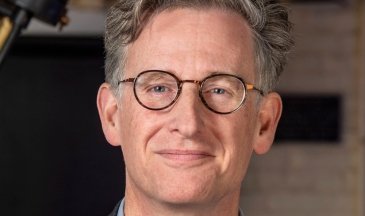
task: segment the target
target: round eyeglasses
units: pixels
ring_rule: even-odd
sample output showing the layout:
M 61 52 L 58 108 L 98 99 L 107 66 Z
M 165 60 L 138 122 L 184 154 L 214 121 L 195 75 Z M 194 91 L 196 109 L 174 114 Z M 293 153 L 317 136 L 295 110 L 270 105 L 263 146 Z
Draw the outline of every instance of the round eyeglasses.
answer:
M 148 70 L 138 74 L 136 78 L 129 78 L 118 82 L 118 84 L 129 82 L 133 82 L 133 88 L 135 97 L 139 104 L 150 110 L 162 110 L 168 108 L 176 102 L 180 95 L 182 89 L 183 83 L 188 82 L 199 84 L 199 96 L 203 104 L 210 110 L 219 114 L 228 114 L 236 111 L 242 106 L 245 100 L 247 90 L 256 90 L 263 96 L 263 92 L 250 84 L 245 84 L 241 78 L 230 74 L 215 74 L 207 77 L 201 81 L 193 80 L 180 80 L 174 75 L 166 71 L 154 70 Z

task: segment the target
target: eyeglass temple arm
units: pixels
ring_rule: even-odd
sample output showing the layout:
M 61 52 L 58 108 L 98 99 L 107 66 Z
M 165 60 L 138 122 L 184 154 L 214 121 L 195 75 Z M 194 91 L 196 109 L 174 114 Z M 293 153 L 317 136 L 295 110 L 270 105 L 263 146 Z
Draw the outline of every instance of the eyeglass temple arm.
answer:
M 124 80 L 118 81 L 118 85 L 121 83 L 130 82 L 134 82 L 135 78 L 129 78 Z
M 261 95 L 264 95 L 262 90 L 255 88 L 253 85 L 249 84 L 245 84 L 247 90 L 254 90 L 258 91 Z

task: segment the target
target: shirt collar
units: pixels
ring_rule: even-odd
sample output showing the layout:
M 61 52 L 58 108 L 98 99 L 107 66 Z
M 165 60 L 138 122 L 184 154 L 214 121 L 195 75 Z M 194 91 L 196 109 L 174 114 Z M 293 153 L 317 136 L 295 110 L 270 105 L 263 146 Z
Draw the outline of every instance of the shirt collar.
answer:
M 117 216 L 124 216 L 124 207 L 125 199 L 124 197 L 119 206 L 119 207 L 118 211 Z

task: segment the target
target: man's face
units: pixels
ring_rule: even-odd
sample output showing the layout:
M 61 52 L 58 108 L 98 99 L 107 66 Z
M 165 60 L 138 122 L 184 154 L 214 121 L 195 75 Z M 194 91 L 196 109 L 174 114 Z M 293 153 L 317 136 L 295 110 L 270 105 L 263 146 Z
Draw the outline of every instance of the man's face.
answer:
M 132 191 L 136 195 L 150 198 L 156 201 L 179 204 L 184 203 L 196 203 L 215 202 L 225 197 L 236 197 L 239 193 L 241 184 L 247 168 L 258 131 L 255 105 L 256 91 L 248 91 L 246 100 L 242 108 L 232 114 L 224 115 L 217 114 L 207 109 L 202 103 L 198 95 L 198 85 L 191 83 L 184 83 L 179 100 L 172 107 L 159 111 L 154 111 L 143 108 L 135 99 L 133 93 L 133 84 L 125 83 L 120 107 L 116 116 L 117 144 L 121 145 L 126 165 L 127 191 Z M 137 40 L 130 46 L 125 71 L 125 78 L 135 77 L 142 71 L 154 69 L 168 71 L 174 74 L 181 80 L 189 79 L 201 80 L 213 73 L 227 73 L 241 77 L 246 83 L 255 84 L 254 67 L 254 49 L 251 31 L 244 19 L 235 13 L 210 10 L 179 9 L 171 11 L 164 11 L 152 19 L 144 28 Z

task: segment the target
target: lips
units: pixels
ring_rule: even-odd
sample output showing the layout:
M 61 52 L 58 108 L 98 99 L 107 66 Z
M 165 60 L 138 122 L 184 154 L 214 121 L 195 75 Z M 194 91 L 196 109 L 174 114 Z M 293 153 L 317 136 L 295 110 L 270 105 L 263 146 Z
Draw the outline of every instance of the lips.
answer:
M 182 161 L 191 161 L 198 160 L 215 157 L 209 153 L 205 151 L 195 150 L 184 150 L 168 149 L 164 149 L 166 150 L 162 150 L 155 152 L 164 158 L 171 160 Z

